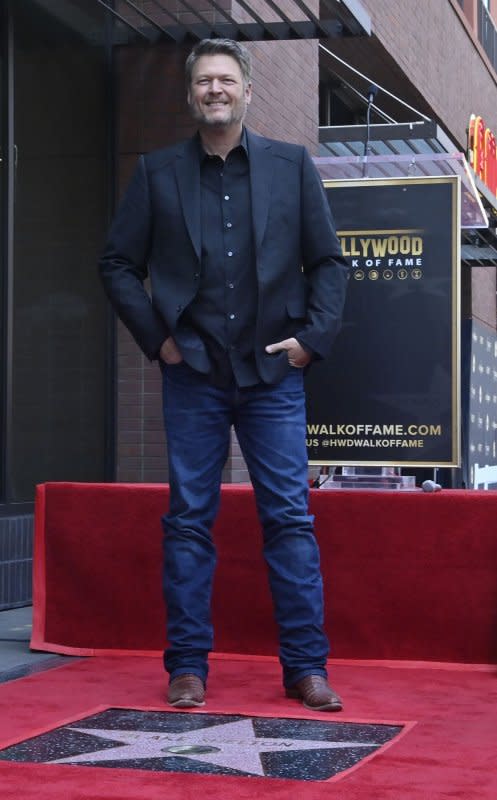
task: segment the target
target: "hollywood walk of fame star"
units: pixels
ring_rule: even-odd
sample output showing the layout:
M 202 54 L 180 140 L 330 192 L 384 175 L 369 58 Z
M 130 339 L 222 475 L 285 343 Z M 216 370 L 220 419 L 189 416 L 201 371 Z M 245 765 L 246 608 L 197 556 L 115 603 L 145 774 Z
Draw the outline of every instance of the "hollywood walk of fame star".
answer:
M 124 730 L 71 727 L 71 730 L 116 742 L 116 747 L 104 749 L 45 762 L 52 764 L 79 764 L 154 758 L 166 759 L 180 756 L 191 760 L 261 776 L 265 775 L 260 756 L 265 753 L 292 752 L 315 750 L 339 750 L 355 748 L 377 749 L 383 742 L 335 741 L 265 737 L 256 737 L 251 718 L 179 733 L 158 731 Z

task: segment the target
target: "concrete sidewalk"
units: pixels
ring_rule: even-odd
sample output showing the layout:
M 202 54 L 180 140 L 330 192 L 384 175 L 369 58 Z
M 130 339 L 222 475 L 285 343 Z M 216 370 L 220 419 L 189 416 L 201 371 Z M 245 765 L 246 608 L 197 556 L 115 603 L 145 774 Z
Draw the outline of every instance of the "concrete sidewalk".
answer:
M 32 617 L 32 606 L 0 611 L 0 683 L 21 678 L 33 673 L 52 668 L 70 660 L 71 657 L 60 656 L 48 653 L 32 652 L 29 647 L 29 643 L 31 635 Z

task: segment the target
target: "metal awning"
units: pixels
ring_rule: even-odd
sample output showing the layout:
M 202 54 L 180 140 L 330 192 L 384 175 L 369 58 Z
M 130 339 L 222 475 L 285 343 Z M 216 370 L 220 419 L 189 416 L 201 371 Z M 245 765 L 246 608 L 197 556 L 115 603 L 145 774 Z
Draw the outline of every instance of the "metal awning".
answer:
M 455 174 L 461 176 L 461 226 L 462 230 L 461 263 L 467 266 L 497 266 L 497 200 L 469 166 L 464 154 L 460 152 L 434 121 L 422 121 L 400 124 L 376 124 L 369 127 L 369 142 L 366 149 L 367 125 L 321 127 L 319 134 L 320 145 L 319 156 L 315 161 L 323 179 L 352 179 L 374 177 L 403 177 L 423 175 L 430 176 Z
M 452 153 L 457 151 L 456 147 L 434 121 L 418 121 L 409 123 L 389 124 L 372 124 L 369 128 L 369 141 L 368 154 L 374 156 L 384 156 L 413 155 L 439 153 Z M 367 130 L 367 125 L 350 125 L 319 127 L 320 156 L 354 156 L 363 154 L 366 140 Z
M 485 267 L 497 265 L 497 250 L 495 246 L 487 245 L 484 240 L 478 233 L 475 244 L 472 243 L 474 239 L 469 239 L 463 236 L 463 241 L 461 247 L 461 260 L 469 266 L 480 266 Z
M 230 38 L 241 41 L 288 40 L 343 38 L 367 36 L 371 35 L 371 19 L 360 0 L 284 0 L 258 0 L 256 5 L 246 0 L 141 0 L 52 0 L 30 0 L 35 17 L 40 14 L 40 21 L 46 19 L 47 29 L 68 31 L 90 43 L 101 45 L 105 43 L 119 45 L 138 42 L 153 44 L 166 41 L 179 44 L 191 44 L 203 38 Z
M 321 127 L 319 134 L 320 145 L 319 157 L 315 160 L 322 178 L 335 179 L 379 178 L 421 176 L 460 175 L 462 184 L 461 201 L 461 226 L 464 230 L 463 243 L 463 263 L 470 265 L 496 265 L 497 238 L 495 234 L 496 217 L 492 210 L 491 202 L 467 162 L 464 153 L 459 152 L 457 148 L 434 121 L 421 121 L 401 124 L 374 124 L 369 127 L 369 141 L 366 147 L 367 125 Z M 465 243 L 472 248 L 466 249 Z
M 367 35 L 371 34 L 371 20 L 360 0 L 321 0 L 318 11 L 313 11 L 305 0 L 260 0 L 254 10 L 253 4 L 244 0 L 205 0 L 200 4 L 194 0 L 177 0 L 173 3 L 168 0 L 87 0 L 87 6 L 98 6 L 107 10 L 114 20 L 119 40 L 125 35 L 127 41 L 137 38 L 154 42 L 167 40 L 179 43 L 207 38 L 225 37 L 242 41 L 302 39 L 323 39 Z

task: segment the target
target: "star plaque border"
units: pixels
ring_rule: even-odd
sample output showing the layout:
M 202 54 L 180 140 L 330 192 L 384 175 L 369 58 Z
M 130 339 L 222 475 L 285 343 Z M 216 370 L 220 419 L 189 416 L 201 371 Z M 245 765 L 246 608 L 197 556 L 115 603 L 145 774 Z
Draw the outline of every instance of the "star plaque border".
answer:
M 344 773 L 356 768 L 389 746 L 405 733 L 412 723 L 360 722 L 250 715 L 136 709 L 132 708 L 105 707 L 0 749 L 0 761 L 6 761 L 78 767 L 129 768 L 149 771 L 275 778 L 308 781 L 326 781 L 342 777 Z

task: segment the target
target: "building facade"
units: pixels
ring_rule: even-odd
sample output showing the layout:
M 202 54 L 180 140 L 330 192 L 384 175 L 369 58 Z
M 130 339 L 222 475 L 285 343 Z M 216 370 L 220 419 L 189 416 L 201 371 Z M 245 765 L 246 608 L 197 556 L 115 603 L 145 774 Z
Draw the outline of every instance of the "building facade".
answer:
M 1 214 L 0 425 L 0 608 L 29 603 L 33 503 L 36 484 L 52 480 L 82 481 L 167 482 L 158 369 L 144 358 L 109 309 L 98 281 L 96 262 L 113 212 L 139 154 L 188 136 L 194 131 L 185 105 L 183 63 L 194 41 L 204 36 L 228 35 L 245 40 L 254 60 L 254 95 L 246 123 L 258 133 L 305 144 L 313 155 L 319 155 L 319 125 L 364 124 L 368 81 L 380 86 L 375 105 L 395 122 L 411 122 L 418 111 L 437 122 L 457 150 L 465 151 L 470 114 L 477 114 L 497 133 L 497 0 L 351 0 L 255 2 L 188 3 L 142 0 L 1 0 L 0 100 L 2 108 Z M 482 266 L 463 264 L 463 317 L 477 322 L 492 335 L 496 332 L 496 266 Z M 232 482 L 248 480 L 246 470 L 235 439 L 223 478 Z

